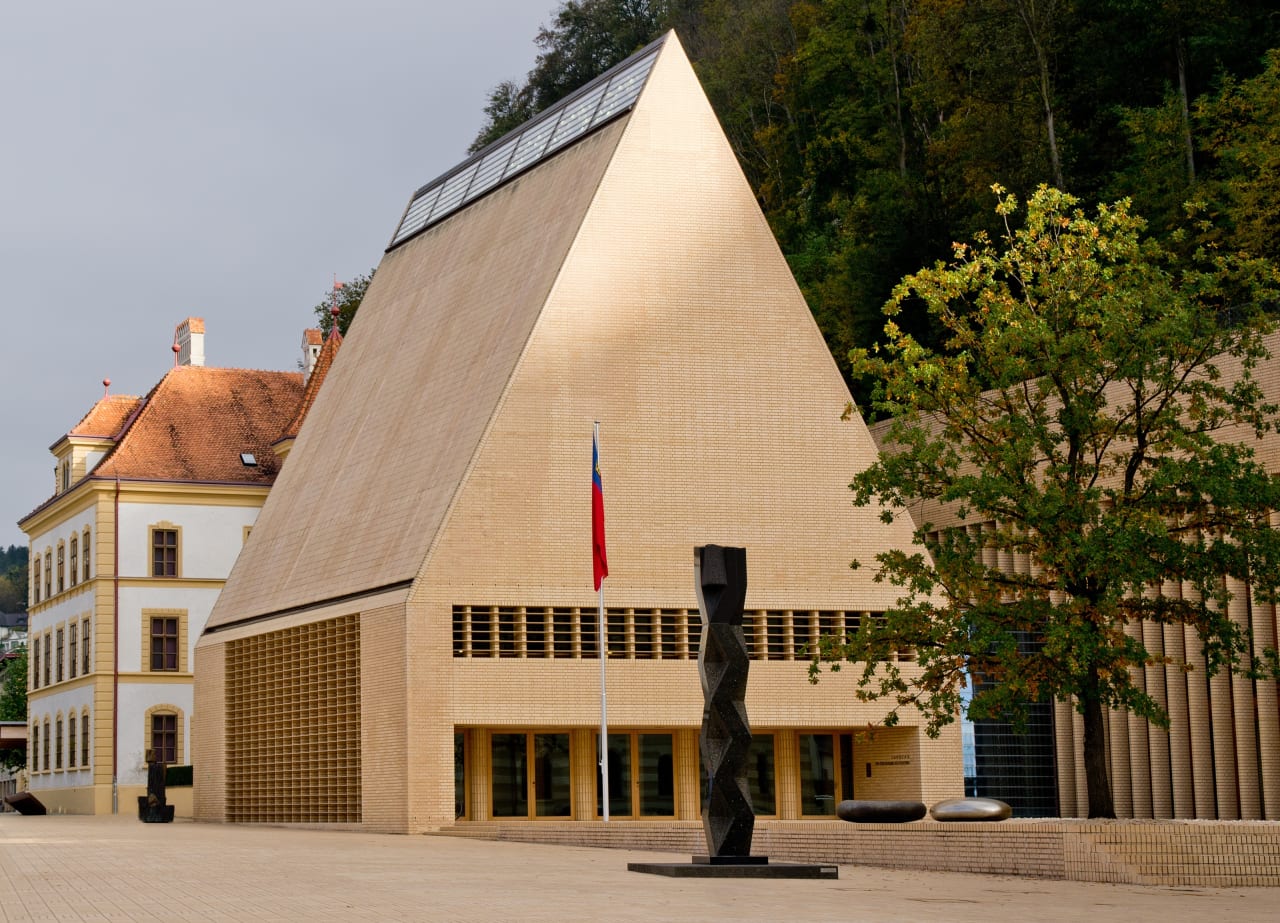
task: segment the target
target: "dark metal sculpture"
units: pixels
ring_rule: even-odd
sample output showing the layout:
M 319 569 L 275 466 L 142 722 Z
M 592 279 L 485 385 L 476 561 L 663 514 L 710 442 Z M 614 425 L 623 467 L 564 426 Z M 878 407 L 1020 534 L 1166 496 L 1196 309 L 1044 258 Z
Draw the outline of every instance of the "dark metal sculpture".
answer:
M 700 737 L 700 751 L 708 785 L 701 813 L 710 857 L 749 857 L 755 819 L 747 776 L 751 736 L 745 705 L 749 658 L 742 625 L 747 581 L 745 548 L 708 545 L 695 548 L 695 579 L 699 608 L 703 620 L 698 664 L 705 702 Z

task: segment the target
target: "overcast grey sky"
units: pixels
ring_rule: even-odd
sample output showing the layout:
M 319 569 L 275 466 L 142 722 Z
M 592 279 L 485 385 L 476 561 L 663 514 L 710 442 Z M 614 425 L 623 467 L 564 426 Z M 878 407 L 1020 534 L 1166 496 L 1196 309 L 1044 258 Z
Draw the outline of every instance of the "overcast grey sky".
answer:
M 113 393 L 145 394 L 172 364 L 173 328 L 187 315 L 205 317 L 207 365 L 293 370 L 300 355 L 301 333 L 332 282 L 375 267 L 410 195 L 417 187 L 459 162 L 480 125 L 487 91 L 502 79 L 523 77 L 535 60 L 534 34 L 556 5 L 555 0 L 471 0 L 461 3 L 402 0 L 219 0 L 210 3 L 179 0 L 42 0 L 7 4 L 0 25 L 0 354 L 3 452 L 0 456 L 0 544 L 26 544 L 15 522 L 53 493 L 53 459 L 48 450 L 102 395 L 101 379 L 111 377 Z

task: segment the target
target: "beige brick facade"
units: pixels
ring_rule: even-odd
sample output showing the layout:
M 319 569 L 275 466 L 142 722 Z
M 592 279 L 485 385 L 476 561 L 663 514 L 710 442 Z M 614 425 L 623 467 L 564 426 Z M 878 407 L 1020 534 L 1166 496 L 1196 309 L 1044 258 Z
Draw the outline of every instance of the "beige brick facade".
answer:
M 691 549 L 709 542 L 744 545 L 748 553 L 749 717 L 774 754 L 766 772 L 779 819 L 831 814 L 840 796 L 937 799 L 962 793 L 958 730 L 932 742 L 913 724 L 866 733 L 883 708 L 857 704 L 850 671 L 809 685 L 802 644 L 826 624 L 849 624 L 892 605 L 896 593 L 848 563 L 911 542 L 907 523 L 883 524 L 876 509 L 853 509 L 847 485 L 851 472 L 873 461 L 876 450 L 861 420 L 840 421 L 849 395 L 677 41 L 669 36 L 634 109 L 388 253 L 200 643 L 196 710 L 223 694 L 216 651 L 297 622 L 360 616 L 362 825 L 371 829 L 412 831 L 492 818 L 520 772 L 528 772 L 529 815 L 594 819 L 600 695 L 589 507 L 592 422 L 600 423 L 610 577 L 606 582 L 609 737 L 635 749 L 635 816 L 652 795 L 658 816 L 690 820 L 699 814 L 701 693 L 695 664 L 698 630 Z M 243 757 L 227 747 L 281 749 L 266 737 L 218 727 L 214 705 L 194 762 L 220 768 Z M 197 817 L 222 821 L 227 779 L 202 775 Z

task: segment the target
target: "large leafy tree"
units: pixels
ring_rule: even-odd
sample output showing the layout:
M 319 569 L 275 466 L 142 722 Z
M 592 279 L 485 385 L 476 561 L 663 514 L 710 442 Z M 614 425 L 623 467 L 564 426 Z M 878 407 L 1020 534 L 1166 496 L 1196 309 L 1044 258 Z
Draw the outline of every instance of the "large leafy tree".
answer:
M 887 517 L 916 512 L 918 552 L 883 552 L 877 577 L 904 588 L 898 606 L 848 639 L 825 639 L 819 659 L 859 663 L 861 697 L 889 700 L 891 723 L 902 705 L 919 707 L 933 733 L 956 717 L 967 677 L 979 678 L 969 707 L 972 717 L 1017 717 L 1025 704 L 1050 696 L 1073 702 L 1083 717 L 1089 815 L 1114 817 L 1103 735 L 1106 709 L 1123 709 L 1163 726 L 1168 716 L 1139 681 L 1143 667 L 1169 663 L 1169 654 L 1144 647 L 1141 624 L 1184 625 L 1199 633 L 1204 670 L 1276 676 L 1275 651 L 1259 653 L 1229 602 L 1247 589 L 1272 600 L 1280 577 L 1280 533 L 1270 527 L 1268 513 L 1280 507 L 1280 485 L 1254 459 L 1250 441 L 1274 429 L 1277 408 L 1266 404 L 1251 371 L 1264 356 L 1265 307 L 1275 304 L 1278 272 L 1267 262 L 1203 252 L 1182 259 L 1143 235 L 1144 226 L 1123 201 L 1087 215 L 1068 194 L 1042 186 L 1022 207 L 997 186 L 1003 233 L 955 247 L 954 260 L 906 277 L 888 302 L 884 346 L 854 354 L 854 367 L 879 379 L 874 407 L 891 416 L 886 452 L 852 482 L 856 505 L 888 501 Z M 919 301 L 946 332 L 945 351 L 932 351 L 900 328 L 895 320 L 908 302 Z M 911 646 L 919 662 L 899 668 L 888 655 Z

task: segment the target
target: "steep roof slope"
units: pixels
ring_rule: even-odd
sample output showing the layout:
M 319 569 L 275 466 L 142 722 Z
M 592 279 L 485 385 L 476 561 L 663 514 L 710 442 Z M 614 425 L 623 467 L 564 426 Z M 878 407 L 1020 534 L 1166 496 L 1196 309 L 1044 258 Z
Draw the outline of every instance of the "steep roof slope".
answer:
M 860 418 L 841 423 L 847 390 L 679 43 L 672 35 L 655 48 L 658 57 L 633 108 L 438 221 L 401 226 L 205 630 L 352 595 L 460 580 L 484 558 L 483 598 L 571 600 L 591 584 L 586 501 L 591 419 L 603 422 L 609 531 L 615 605 L 691 600 L 689 546 L 708 541 L 748 543 L 762 550 L 759 605 L 878 609 L 896 594 L 848 568 L 851 558 L 911 544 L 909 523 L 880 523 L 879 510 L 851 508 L 847 475 L 875 459 L 875 448 Z
M 416 574 L 528 338 L 625 125 L 624 115 L 427 229 L 384 257 L 285 466 L 210 618 L 209 626 L 410 580 Z
M 119 395 L 110 395 L 98 401 L 78 424 L 69 431 L 68 435 L 89 438 L 111 438 L 116 436 L 141 403 L 141 398 L 135 396 Z
M 270 447 L 297 410 L 303 391 L 301 373 L 180 366 L 171 369 L 149 394 L 123 436 L 92 472 L 90 477 L 228 483 L 269 484 L 276 474 L 275 459 Z M 240 453 L 252 453 L 259 464 L 246 467 Z

